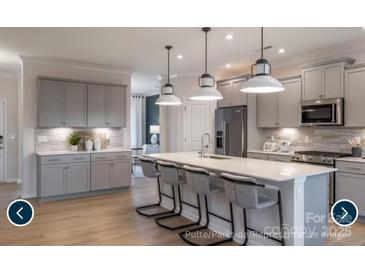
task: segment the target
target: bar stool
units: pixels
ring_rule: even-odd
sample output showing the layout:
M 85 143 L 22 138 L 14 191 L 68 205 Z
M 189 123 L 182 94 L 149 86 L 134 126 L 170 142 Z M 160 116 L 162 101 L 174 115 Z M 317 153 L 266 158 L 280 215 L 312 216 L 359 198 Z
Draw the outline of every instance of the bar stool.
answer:
M 160 181 L 159 179 L 160 175 L 159 171 L 157 169 L 156 162 L 151 159 L 141 156 L 139 156 L 139 160 L 144 176 L 148 178 L 156 178 L 157 180 L 158 196 L 158 202 L 156 203 L 142 206 L 136 207 L 136 212 L 144 216 L 150 217 L 163 215 L 166 214 L 170 213 L 174 213 L 174 212 L 176 208 L 175 207 L 171 210 L 169 210 L 161 206 L 161 202 L 162 202 L 161 196 L 164 196 L 169 198 L 173 200 L 174 207 L 175 205 L 175 194 L 172 190 L 173 196 L 168 195 L 161 192 Z M 158 210 L 158 212 L 153 213 L 143 212 L 151 210 L 152 209 Z
M 204 197 L 206 222 L 205 225 L 192 229 L 180 232 L 179 234 L 182 239 L 186 242 L 192 245 L 199 245 L 199 244 L 188 239 L 187 235 L 196 232 L 207 229 L 209 225 L 210 221 L 209 215 L 212 215 L 218 218 L 230 223 L 232 227 L 232 231 L 233 233 L 232 209 L 232 203 L 229 204 L 230 212 L 230 220 L 211 212 L 209 212 L 207 196 L 211 194 L 220 192 L 224 192 L 224 187 L 219 185 L 212 182 L 214 178 L 217 179 L 214 173 L 210 173 L 205 169 L 188 166 L 184 164 L 183 168 L 185 172 L 187 185 L 191 188 L 191 190 L 197 194 L 197 198 L 199 199 L 201 195 Z M 229 242 L 233 240 L 233 235 L 232 233 L 231 237 L 221 240 L 210 243 L 204 245 L 217 245 L 222 243 Z M 199 216 L 202 216 L 201 212 Z
M 200 207 L 200 203 L 198 195 L 197 198 L 197 206 L 191 204 L 186 202 L 182 201 L 181 194 L 181 189 L 180 189 L 182 185 L 186 184 L 186 177 L 179 173 L 180 169 L 176 164 L 168 162 L 161 161 L 157 161 L 157 166 L 160 173 L 160 177 L 162 182 L 168 185 L 172 185 L 173 194 L 176 186 L 178 194 L 178 203 L 179 209 L 177 213 L 172 214 L 156 218 L 155 221 L 159 226 L 166 228 L 170 230 L 174 230 L 191 226 L 195 225 L 199 225 L 201 220 Z M 181 215 L 183 207 L 182 204 L 188 205 L 198 210 L 199 214 L 199 218 L 196 222 L 192 222 L 186 218 Z M 185 221 L 189 221 L 188 223 L 181 225 L 174 226 L 168 225 L 163 223 L 164 220 L 168 219 L 178 217 Z M 177 206 L 174 199 L 174 210 Z
M 285 242 L 283 232 L 283 222 L 282 207 L 280 189 L 274 185 L 264 184 L 260 184 L 256 182 L 256 179 L 242 176 L 238 176 L 226 173 L 221 173 L 221 177 L 224 182 L 226 196 L 231 203 L 243 209 L 245 240 L 242 245 L 247 245 L 248 237 L 248 230 L 258 233 L 273 240 L 285 245 Z M 249 209 L 261 209 L 270 207 L 278 205 L 280 228 L 280 239 L 271 236 L 253 229 L 249 227 L 247 223 L 246 210 Z M 276 194 L 276 198 L 268 198 L 270 194 Z

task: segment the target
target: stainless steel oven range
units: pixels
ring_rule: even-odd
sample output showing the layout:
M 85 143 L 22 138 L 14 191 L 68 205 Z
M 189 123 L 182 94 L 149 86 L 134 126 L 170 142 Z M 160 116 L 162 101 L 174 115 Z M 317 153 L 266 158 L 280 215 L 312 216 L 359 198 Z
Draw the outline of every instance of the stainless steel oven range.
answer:
M 312 151 L 296 151 L 291 157 L 291 161 L 304 163 L 324 165 L 332 167 L 335 167 L 336 158 L 345 157 L 351 156 L 351 154 L 339 152 Z M 330 173 L 329 184 L 329 204 L 331 205 L 334 203 L 336 187 L 335 181 L 335 177 L 333 173 Z

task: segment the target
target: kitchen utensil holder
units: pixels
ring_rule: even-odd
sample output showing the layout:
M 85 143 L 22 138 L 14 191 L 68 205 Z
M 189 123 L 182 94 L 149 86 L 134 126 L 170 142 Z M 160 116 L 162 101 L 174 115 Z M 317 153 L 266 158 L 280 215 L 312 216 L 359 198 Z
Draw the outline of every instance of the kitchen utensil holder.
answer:
M 360 147 L 352 147 L 352 157 L 361 157 L 362 155 L 362 148 Z

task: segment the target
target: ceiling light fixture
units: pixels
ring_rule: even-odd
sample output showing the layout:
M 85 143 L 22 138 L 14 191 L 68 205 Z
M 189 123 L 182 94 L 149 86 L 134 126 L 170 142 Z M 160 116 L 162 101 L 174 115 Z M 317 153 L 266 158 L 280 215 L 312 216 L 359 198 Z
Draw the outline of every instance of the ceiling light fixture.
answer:
M 223 97 L 219 91 L 215 88 L 215 81 L 214 77 L 207 73 L 207 35 L 211 28 L 207 27 L 205 27 L 201 29 L 205 34 L 205 73 L 200 76 L 199 81 L 199 85 L 200 87 L 194 94 L 190 99 L 195 100 L 218 100 L 223 99 Z
M 280 92 L 285 90 L 281 83 L 276 79 L 271 76 L 271 66 L 267 60 L 263 58 L 263 53 L 264 49 L 263 42 L 263 28 L 261 28 L 261 58 L 256 61 L 256 63 L 251 66 L 251 76 L 253 77 L 244 83 L 240 91 L 248 93 L 269 93 Z M 254 75 L 253 71 L 254 66 L 256 68 Z
M 177 54 L 177 59 L 183 59 L 183 55 L 179 54 L 178 56 Z
M 233 35 L 231 34 L 227 34 L 226 37 L 227 40 L 232 40 L 233 39 Z
M 281 54 L 285 53 L 285 49 L 284 48 L 280 48 L 279 50 L 278 48 L 278 53 Z
M 231 68 L 231 64 L 227 63 L 229 64 L 226 64 L 226 68 Z
M 170 84 L 170 51 L 173 47 L 168 45 L 169 46 L 165 46 L 168 52 L 168 65 L 167 84 L 164 85 L 161 89 L 161 93 L 155 104 L 160 105 L 181 105 L 182 103 L 181 99 L 174 95 L 174 88 L 172 84 Z

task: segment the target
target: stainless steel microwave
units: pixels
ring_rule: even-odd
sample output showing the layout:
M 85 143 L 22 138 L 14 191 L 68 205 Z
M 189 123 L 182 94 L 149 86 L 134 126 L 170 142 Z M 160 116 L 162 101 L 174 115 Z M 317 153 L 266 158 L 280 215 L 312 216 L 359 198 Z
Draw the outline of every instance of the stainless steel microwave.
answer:
M 329 99 L 310 101 L 302 102 L 300 105 L 300 121 L 302 126 L 344 126 L 344 102 L 343 98 L 338 98 L 336 99 Z

